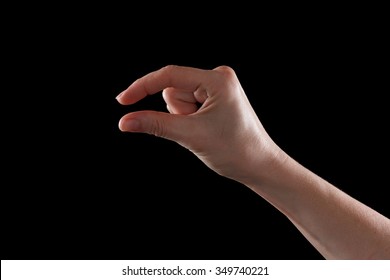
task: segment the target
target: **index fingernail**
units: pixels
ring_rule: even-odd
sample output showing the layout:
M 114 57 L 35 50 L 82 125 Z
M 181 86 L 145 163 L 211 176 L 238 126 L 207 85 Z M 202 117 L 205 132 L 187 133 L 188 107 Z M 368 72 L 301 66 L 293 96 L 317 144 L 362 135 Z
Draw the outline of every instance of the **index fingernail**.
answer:
M 124 93 L 125 92 L 121 92 L 120 94 L 116 96 L 117 101 Z

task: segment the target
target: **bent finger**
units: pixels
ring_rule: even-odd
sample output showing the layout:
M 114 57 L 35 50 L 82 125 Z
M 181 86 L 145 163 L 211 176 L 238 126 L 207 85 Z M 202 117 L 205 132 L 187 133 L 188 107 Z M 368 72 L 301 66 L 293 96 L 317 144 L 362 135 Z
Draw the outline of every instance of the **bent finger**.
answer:
M 166 88 L 163 92 L 163 97 L 169 108 L 169 112 L 175 114 L 179 114 L 188 115 L 194 113 L 198 110 L 197 101 L 195 97 L 193 92 L 185 92 L 185 91 L 173 88 Z
M 183 66 L 169 65 L 148 74 L 138 79 L 125 90 L 116 97 L 119 103 L 126 105 L 133 104 L 149 95 L 151 95 L 161 91 L 169 87 L 180 89 L 193 92 L 203 86 L 206 87 L 213 79 L 212 75 L 209 74 L 214 71 Z

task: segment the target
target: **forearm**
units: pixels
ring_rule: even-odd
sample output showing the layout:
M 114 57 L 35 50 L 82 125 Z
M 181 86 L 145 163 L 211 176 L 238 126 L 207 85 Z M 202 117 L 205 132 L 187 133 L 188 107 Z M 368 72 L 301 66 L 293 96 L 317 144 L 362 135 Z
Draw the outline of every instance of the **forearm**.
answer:
M 390 259 L 390 220 L 367 206 L 361 203 L 307 169 L 285 154 L 273 162 L 272 167 L 265 177 L 258 178 L 246 184 L 253 190 L 286 215 L 315 248 L 327 259 Z
M 224 65 L 210 70 L 206 70 L 170 65 L 148 74 L 138 79 L 116 98 L 121 104 L 128 105 L 133 104 L 148 96 L 162 91 L 170 114 L 164 112 L 144 111 L 132 112 L 122 117 L 119 124 L 122 131 L 147 133 L 175 141 L 195 154 L 209 167 L 219 174 L 245 184 L 267 200 L 288 217 L 315 247 L 327 258 L 347 259 L 390 258 L 390 220 L 344 193 L 299 164 L 278 148 L 268 135 L 250 104 L 233 69 Z M 198 103 L 203 104 L 198 110 Z

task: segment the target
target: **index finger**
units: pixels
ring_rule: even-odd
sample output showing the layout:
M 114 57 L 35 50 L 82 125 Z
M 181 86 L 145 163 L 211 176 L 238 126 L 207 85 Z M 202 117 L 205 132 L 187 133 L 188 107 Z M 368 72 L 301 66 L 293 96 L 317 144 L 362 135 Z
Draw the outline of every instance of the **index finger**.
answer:
M 161 91 L 166 88 L 172 87 L 189 91 L 195 91 L 203 84 L 207 82 L 210 78 L 207 74 L 211 71 L 195 68 L 182 66 L 170 65 L 148 74 L 138 79 L 116 97 L 119 103 L 126 105 L 133 104 L 149 95 L 151 95 Z

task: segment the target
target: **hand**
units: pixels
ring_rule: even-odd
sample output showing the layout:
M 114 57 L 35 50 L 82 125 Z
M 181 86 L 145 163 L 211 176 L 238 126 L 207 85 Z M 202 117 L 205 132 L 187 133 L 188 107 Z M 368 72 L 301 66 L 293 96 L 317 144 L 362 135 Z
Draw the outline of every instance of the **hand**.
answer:
M 221 66 L 211 70 L 204 70 L 195 68 L 175 66 L 166 66 L 137 80 L 117 96 L 117 100 L 124 105 L 132 104 L 148 96 L 161 91 L 170 113 L 151 111 L 140 111 L 130 113 L 122 117 L 119 123 L 119 127 L 122 131 L 147 133 L 175 141 L 191 151 L 209 167 L 221 175 L 245 183 L 256 175 L 267 174 L 270 163 L 281 151 L 267 134 L 250 104 L 233 69 L 226 66 Z
M 204 70 L 188 67 L 168 66 L 138 79 L 116 98 L 122 104 L 132 104 L 147 96 L 163 90 L 163 96 L 171 114 L 152 111 L 140 111 L 127 114 L 120 121 L 119 126 L 122 131 L 149 133 L 175 141 L 189 149 L 208 166 L 221 175 L 231 178 L 248 186 L 282 212 L 319 251 L 324 257 L 332 259 L 390 259 L 390 220 L 384 216 L 353 198 L 298 163 L 281 150 L 267 134 L 252 108 L 233 70 L 225 65 L 211 70 Z

